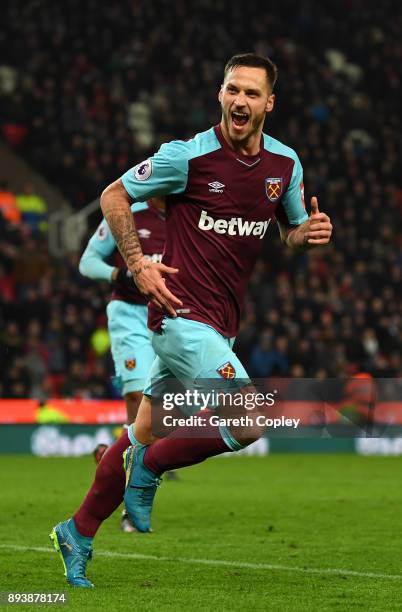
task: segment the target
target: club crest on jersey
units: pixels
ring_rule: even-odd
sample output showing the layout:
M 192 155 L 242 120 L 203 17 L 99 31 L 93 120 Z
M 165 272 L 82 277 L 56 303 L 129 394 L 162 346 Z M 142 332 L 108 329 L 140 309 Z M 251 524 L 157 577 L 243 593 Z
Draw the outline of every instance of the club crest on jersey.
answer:
M 144 181 L 146 180 L 151 176 L 152 172 L 152 163 L 151 159 L 148 159 L 136 165 L 133 170 L 135 178 L 140 181 Z
M 282 193 L 283 182 L 282 178 L 265 178 L 265 186 L 266 194 L 270 202 L 274 202 L 278 200 Z
M 125 361 L 125 365 L 126 369 L 130 370 L 130 371 L 134 369 L 136 366 L 136 359 L 128 359 L 126 360 Z
M 221 367 L 217 368 L 217 371 L 222 378 L 227 379 L 234 379 L 236 375 L 236 371 L 232 364 L 229 362 L 224 363 Z

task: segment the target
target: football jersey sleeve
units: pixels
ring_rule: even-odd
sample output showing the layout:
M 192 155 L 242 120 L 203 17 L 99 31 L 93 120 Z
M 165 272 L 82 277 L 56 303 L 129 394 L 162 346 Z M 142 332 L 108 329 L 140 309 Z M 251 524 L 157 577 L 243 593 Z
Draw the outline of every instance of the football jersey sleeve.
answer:
M 287 219 L 288 225 L 299 225 L 309 218 L 305 209 L 304 197 L 303 174 L 303 170 L 300 161 L 296 155 L 291 178 L 288 188 L 283 197 L 281 203 L 283 211 Z
M 189 148 L 185 141 L 172 141 L 172 142 L 164 144 L 154 156 L 138 164 L 129 170 L 121 177 L 124 187 L 131 198 L 136 201 L 149 199 L 151 197 L 182 193 L 184 192 L 187 184 L 188 171 Z
M 116 243 L 114 238 L 105 219 L 103 219 L 95 232 L 90 239 L 88 244 L 102 256 L 102 258 L 106 258 L 110 256 L 116 247 Z
M 87 246 L 81 257 L 79 264 L 79 270 L 82 275 L 95 280 L 105 280 L 110 282 L 112 277 L 113 267 L 104 261 L 112 254 L 116 247 L 116 244 L 106 220 L 103 220 L 89 241 Z
M 105 280 L 110 282 L 114 267 L 106 263 L 106 259 L 113 253 L 117 246 L 114 238 L 105 219 L 104 218 L 90 239 L 86 248 L 80 259 L 79 266 L 80 273 L 84 276 L 96 280 Z M 142 211 L 148 208 L 147 202 L 138 202 L 131 205 L 131 210 L 134 214 Z

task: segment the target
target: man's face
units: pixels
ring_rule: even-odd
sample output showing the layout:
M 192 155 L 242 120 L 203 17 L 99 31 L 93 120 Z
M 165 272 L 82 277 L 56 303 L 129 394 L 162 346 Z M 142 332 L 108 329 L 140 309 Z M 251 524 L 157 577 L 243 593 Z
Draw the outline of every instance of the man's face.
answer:
M 261 68 L 239 66 L 230 71 L 227 75 L 219 93 L 219 100 L 221 104 L 223 121 L 230 139 L 235 143 L 247 142 L 252 136 L 262 130 L 265 114 L 273 109 L 275 96 L 271 92 L 271 88 L 268 82 L 265 70 Z

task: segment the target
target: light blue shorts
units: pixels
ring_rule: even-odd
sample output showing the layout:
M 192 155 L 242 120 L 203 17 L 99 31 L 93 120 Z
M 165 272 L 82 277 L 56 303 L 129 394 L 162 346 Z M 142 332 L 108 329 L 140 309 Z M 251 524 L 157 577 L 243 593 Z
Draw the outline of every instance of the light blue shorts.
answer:
M 108 326 L 111 342 L 111 350 L 114 361 L 117 383 L 123 396 L 129 392 L 143 390 L 150 368 L 155 358 L 155 354 L 151 344 L 150 332 L 147 327 L 147 306 L 128 303 L 120 300 L 113 300 L 107 305 Z
M 232 349 L 235 338 L 226 338 L 209 325 L 180 317 L 174 318 L 165 318 L 162 323 L 162 333 L 152 333 L 152 344 L 156 357 L 151 367 L 143 393 L 151 397 L 163 397 L 166 393 L 178 388 L 178 384 L 185 389 L 197 389 L 201 391 L 208 391 L 212 389 L 239 389 L 250 382 L 249 376 L 237 356 Z M 184 405 L 180 410 L 187 415 L 196 412 L 200 409 L 189 409 Z M 209 404 L 208 408 L 215 408 L 214 404 Z

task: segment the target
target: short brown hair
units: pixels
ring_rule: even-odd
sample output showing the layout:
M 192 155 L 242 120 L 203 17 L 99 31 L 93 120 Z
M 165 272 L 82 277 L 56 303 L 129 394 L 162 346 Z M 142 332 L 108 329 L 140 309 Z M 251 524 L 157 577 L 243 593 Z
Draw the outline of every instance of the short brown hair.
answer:
M 267 79 L 273 90 L 273 88 L 277 80 L 278 72 L 277 66 L 268 58 L 251 53 L 247 53 L 243 54 L 237 54 L 230 58 L 224 69 L 224 79 L 230 71 L 237 67 L 241 66 L 261 68 L 266 71 Z

